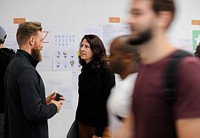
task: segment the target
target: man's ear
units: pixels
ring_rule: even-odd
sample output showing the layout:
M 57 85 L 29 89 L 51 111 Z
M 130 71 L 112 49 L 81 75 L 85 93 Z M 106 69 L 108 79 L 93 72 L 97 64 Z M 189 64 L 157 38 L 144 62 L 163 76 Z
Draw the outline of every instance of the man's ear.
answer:
M 172 14 L 168 11 L 160 11 L 158 16 L 159 18 L 159 26 L 166 29 L 170 24 L 172 20 Z
M 133 54 L 131 53 L 127 53 L 123 55 L 123 62 L 128 63 L 132 62 Z
M 29 45 L 34 46 L 34 41 L 35 41 L 33 36 L 31 36 L 28 41 L 29 43 Z

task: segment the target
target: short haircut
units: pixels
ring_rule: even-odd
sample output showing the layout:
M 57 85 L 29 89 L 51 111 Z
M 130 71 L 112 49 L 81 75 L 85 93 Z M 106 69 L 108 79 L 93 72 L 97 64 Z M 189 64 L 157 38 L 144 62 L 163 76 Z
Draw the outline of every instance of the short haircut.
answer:
M 19 27 L 18 27 L 16 36 L 18 44 L 19 44 L 19 46 L 26 43 L 31 36 L 37 35 L 38 31 L 42 31 L 41 23 L 39 22 L 26 22 L 19 24 Z
M 131 35 L 121 35 L 123 36 L 119 36 L 114 39 L 116 40 L 118 39 L 119 40 L 121 44 L 119 46 L 119 50 L 120 50 L 122 54 L 131 53 L 133 54 L 134 59 L 136 62 L 140 62 L 141 58 L 140 54 L 137 48 L 137 47 L 134 46 L 130 44 Z
M 173 20 L 175 15 L 176 9 L 175 3 L 174 0 L 151 0 L 152 2 L 152 7 L 153 11 L 157 14 L 161 11 L 167 11 L 171 13 L 172 19 Z

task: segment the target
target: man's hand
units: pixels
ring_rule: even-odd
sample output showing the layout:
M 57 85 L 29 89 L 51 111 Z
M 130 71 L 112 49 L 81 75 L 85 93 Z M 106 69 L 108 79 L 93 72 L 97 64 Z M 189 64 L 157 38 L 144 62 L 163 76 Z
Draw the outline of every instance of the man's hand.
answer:
M 57 112 L 59 112 L 62 106 L 62 101 L 61 100 L 59 101 L 51 100 L 51 102 L 49 102 L 55 104 L 57 108 Z
M 50 104 L 51 100 L 55 99 L 56 95 L 56 93 L 54 92 L 47 97 L 46 98 L 46 103 L 47 105 Z
M 59 112 L 62 106 L 62 100 L 64 100 L 64 97 L 60 95 L 62 97 L 59 97 L 59 101 L 57 98 L 58 101 L 55 100 L 57 93 L 53 92 L 53 93 L 49 95 L 46 99 L 46 103 L 47 105 L 52 103 L 56 105 L 57 109 L 57 112 Z
M 49 95 L 46 99 L 46 103 L 47 105 L 51 103 L 51 100 L 57 100 L 55 99 L 57 94 L 58 93 L 54 92 L 53 93 Z M 64 97 L 63 96 L 59 94 L 60 96 L 58 101 L 63 100 L 64 100 Z

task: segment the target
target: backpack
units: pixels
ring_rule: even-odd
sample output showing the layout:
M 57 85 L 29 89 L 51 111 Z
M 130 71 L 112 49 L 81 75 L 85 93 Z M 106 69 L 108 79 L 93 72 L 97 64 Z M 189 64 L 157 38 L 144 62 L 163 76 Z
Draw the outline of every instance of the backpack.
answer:
M 176 84 L 177 80 L 176 75 L 178 70 L 178 66 L 180 62 L 184 57 L 193 56 L 193 55 L 187 52 L 182 50 L 178 50 L 170 59 L 168 62 L 168 64 L 165 70 L 164 77 L 164 87 L 165 85 L 164 92 L 165 96 L 167 104 L 168 104 L 168 109 L 167 109 L 170 113 L 170 122 L 172 122 L 171 126 L 173 128 L 171 132 L 170 132 L 172 137 L 175 138 L 177 138 L 175 125 L 173 113 L 172 108 L 174 101 L 175 103 L 176 97 Z
M 193 55 L 188 52 L 182 50 L 178 50 L 171 58 L 172 59 L 170 59 L 165 71 L 164 78 L 165 87 L 164 92 L 166 96 L 167 102 L 168 100 L 169 104 L 173 104 L 176 98 L 176 79 L 177 81 L 176 76 L 178 68 L 178 66 L 180 62 L 184 57 L 193 56 Z

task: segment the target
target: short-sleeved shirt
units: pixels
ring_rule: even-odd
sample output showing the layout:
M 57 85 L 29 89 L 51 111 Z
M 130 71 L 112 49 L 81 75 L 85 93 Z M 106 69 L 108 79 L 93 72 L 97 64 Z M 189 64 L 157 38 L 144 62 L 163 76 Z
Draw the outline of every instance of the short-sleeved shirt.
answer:
M 132 105 L 135 118 L 136 132 L 136 138 L 176 138 L 172 134 L 173 130 L 171 118 L 173 117 L 174 120 L 188 118 L 196 118 L 200 117 L 200 84 L 199 86 L 200 79 L 200 62 L 198 58 L 192 57 L 187 57 L 183 59 L 180 63 L 178 67 L 177 75 L 176 88 L 176 98 L 175 102 L 169 111 L 169 106 L 166 98 L 164 92 L 164 77 L 163 77 L 167 63 L 170 58 L 172 54 L 155 63 L 151 64 L 144 64 L 140 66 L 138 77 L 135 84 L 135 88 L 133 96 L 133 100 Z

